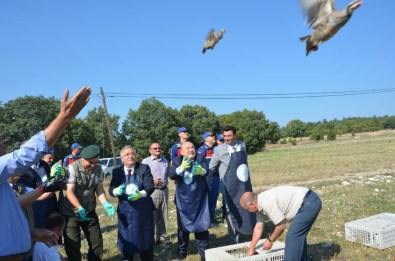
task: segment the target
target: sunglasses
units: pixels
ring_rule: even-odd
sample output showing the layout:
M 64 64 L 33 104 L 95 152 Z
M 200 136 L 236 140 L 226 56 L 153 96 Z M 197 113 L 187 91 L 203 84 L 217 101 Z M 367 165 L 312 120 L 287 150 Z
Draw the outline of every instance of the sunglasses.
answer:
M 159 147 L 156 147 L 151 149 L 155 150 L 161 150 L 161 148 Z

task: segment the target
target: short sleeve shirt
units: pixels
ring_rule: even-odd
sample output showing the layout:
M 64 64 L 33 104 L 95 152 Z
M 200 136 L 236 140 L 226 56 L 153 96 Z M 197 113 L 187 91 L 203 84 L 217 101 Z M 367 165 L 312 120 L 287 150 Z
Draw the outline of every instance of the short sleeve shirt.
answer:
M 267 190 L 263 192 L 258 195 L 258 205 L 259 215 L 257 215 L 257 221 L 264 221 L 268 218 L 276 225 L 285 219 L 287 221 L 292 221 L 302 204 L 305 196 L 308 191 L 308 188 L 293 186 L 280 186 Z

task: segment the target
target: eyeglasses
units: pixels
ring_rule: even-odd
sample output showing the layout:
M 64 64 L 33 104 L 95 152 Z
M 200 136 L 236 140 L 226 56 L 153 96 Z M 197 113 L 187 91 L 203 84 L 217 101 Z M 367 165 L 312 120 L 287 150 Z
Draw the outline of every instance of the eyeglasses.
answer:
M 151 148 L 154 150 L 161 150 L 161 147 L 154 147 L 156 148 Z

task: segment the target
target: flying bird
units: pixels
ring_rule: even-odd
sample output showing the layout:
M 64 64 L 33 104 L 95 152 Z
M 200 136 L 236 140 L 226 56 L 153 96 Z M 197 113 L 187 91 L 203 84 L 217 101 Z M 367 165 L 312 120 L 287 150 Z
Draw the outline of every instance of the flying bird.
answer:
M 209 49 L 213 50 L 216 44 L 222 39 L 223 35 L 226 31 L 225 29 L 221 29 L 218 33 L 213 29 L 211 29 L 206 38 L 202 52 L 203 54 Z
M 306 21 L 314 31 L 311 35 L 304 36 L 300 38 L 300 42 L 306 41 L 306 56 L 312 51 L 317 51 L 319 45 L 328 40 L 336 34 L 349 20 L 356 9 L 361 6 L 363 2 L 358 0 L 350 2 L 345 9 L 341 10 L 336 10 L 335 4 L 335 0 L 300 0 L 301 4 L 306 16 Z

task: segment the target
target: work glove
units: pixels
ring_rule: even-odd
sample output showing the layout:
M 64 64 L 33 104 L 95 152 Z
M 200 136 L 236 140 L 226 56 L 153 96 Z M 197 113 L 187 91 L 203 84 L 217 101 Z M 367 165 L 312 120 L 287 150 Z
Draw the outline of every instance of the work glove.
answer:
M 191 166 L 191 161 L 186 157 L 184 157 L 181 164 L 181 167 L 183 171 L 187 169 Z
M 192 170 L 192 174 L 195 175 L 204 175 L 205 173 L 205 171 L 201 165 L 197 162 L 196 162 L 193 167 Z
M 65 176 L 65 170 L 58 162 L 56 163 L 51 167 L 50 176 L 53 177 L 61 179 L 62 178 Z
M 142 193 L 138 190 L 133 194 L 128 196 L 128 200 L 131 201 L 135 201 L 142 197 Z
M 126 188 L 126 184 L 124 183 L 122 184 L 113 190 L 114 197 L 115 196 L 122 196 L 120 195 L 124 194 Z
M 90 221 L 91 219 L 92 218 L 87 218 L 85 209 L 81 206 L 78 208 L 78 214 L 80 218 L 84 221 Z
M 65 190 L 67 185 L 66 179 L 64 177 L 60 179 L 56 179 L 55 177 L 50 177 L 50 178 L 40 185 L 38 185 L 42 187 L 42 189 L 40 189 L 43 193 L 48 192 L 54 192 L 62 190 Z
M 104 201 L 102 205 L 106 212 L 109 217 L 110 215 L 110 217 L 114 215 L 115 213 L 115 209 L 113 205 L 106 200 L 107 201 Z

